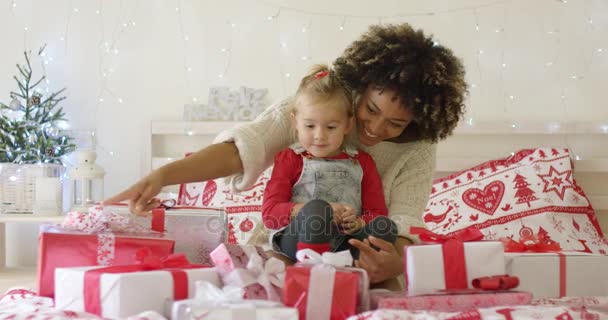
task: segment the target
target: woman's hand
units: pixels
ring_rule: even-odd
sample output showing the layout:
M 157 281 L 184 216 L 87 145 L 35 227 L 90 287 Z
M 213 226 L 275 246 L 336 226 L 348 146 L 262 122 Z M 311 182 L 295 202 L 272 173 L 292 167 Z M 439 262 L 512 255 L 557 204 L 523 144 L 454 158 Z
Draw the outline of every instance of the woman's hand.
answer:
M 371 236 L 366 239 L 363 242 L 355 239 L 350 239 L 349 243 L 360 251 L 359 259 L 355 261 L 355 265 L 366 270 L 370 279 L 370 283 L 375 284 L 398 276 L 404 272 L 403 261 L 401 256 L 396 250 L 394 245 L 384 240 Z M 380 249 L 380 252 L 370 246 L 372 245 Z
M 152 209 L 157 208 L 160 204 L 160 200 L 153 197 L 159 194 L 163 186 L 163 176 L 159 169 L 151 173 L 127 189 L 118 194 L 103 201 L 102 204 L 109 205 L 128 200 L 131 213 L 142 216 L 147 215 Z

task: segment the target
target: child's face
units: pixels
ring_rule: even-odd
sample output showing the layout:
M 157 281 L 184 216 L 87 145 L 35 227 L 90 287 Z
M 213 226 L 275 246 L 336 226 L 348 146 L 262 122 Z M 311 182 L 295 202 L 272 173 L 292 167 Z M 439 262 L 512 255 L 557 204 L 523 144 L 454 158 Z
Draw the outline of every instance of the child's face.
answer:
M 303 98 L 299 100 L 296 112 L 292 113 L 292 123 L 297 132 L 298 141 L 311 154 L 316 157 L 323 157 L 334 156 L 340 153 L 342 144 L 345 137 L 353 127 L 354 121 L 353 117 L 349 117 L 347 113 L 347 106 L 339 105 L 338 99 L 331 100 L 324 103 L 309 103 L 308 99 Z

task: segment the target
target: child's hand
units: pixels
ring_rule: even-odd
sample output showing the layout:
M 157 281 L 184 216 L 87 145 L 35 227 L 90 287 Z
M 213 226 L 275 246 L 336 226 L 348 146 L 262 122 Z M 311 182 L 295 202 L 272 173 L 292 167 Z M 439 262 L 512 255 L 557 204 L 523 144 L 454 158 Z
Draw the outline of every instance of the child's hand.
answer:
M 351 207 L 345 206 L 345 210 L 342 212 L 341 217 L 341 222 L 342 224 L 347 223 L 349 223 L 356 220 L 358 217 L 356 211 Z
M 356 217 L 355 220 L 344 222 L 341 225 L 342 228 L 345 234 L 350 234 L 354 233 L 359 230 L 365 226 L 365 221 L 359 217 Z
M 354 209 L 349 206 L 345 205 L 341 203 L 330 203 L 331 206 L 333 211 L 333 221 L 336 225 L 340 225 L 344 222 L 343 218 L 346 213 L 348 216 L 348 212 L 353 211 L 354 213 Z

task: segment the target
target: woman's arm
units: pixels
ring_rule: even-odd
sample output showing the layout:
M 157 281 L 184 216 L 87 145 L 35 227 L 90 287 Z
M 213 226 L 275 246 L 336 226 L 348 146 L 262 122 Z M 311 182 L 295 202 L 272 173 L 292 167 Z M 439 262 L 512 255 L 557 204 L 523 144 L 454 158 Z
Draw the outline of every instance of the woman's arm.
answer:
M 402 254 L 405 246 L 411 244 L 411 241 L 403 237 L 398 237 L 394 244 L 372 236 L 362 242 L 356 239 L 349 239 L 350 244 L 360 250 L 359 258 L 355 263 L 357 267 L 365 269 L 369 275 L 370 283 L 377 284 L 397 277 L 403 273 L 404 267 Z M 378 251 L 370 246 L 370 244 L 378 248 Z
M 166 165 L 152 172 L 135 184 L 118 194 L 104 201 L 109 204 L 128 200 L 131 212 L 141 215 L 158 206 L 159 202 L 154 198 L 164 186 L 175 184 L 209 180 L 230 175 L 234 175 L 232 186 L 239 190 L 244 190 L 251 186 L 262 172 L 270 165 L 275 154 L 290 144 L 291 139 L 289 119 L 290 105 L 290 98 L 271 106 L 253 121 L 224 131 L 215 139 L 215 143 L 181 160 Z
M 397 224 L 399 231 L 399 236 L 394 246 L 384 240 L 372 237 L 363 242 L 352 239 L 349 242 L 360 250 L 360 255 L 357 265 L 365 269 L 370 276 L 370 281 L 376 284 L 396 277 L 402 274 L 404 269 L 402 254 L 404 247 L 412 242 L 416 238 L 409 235 L 409 226 L 423 226 L 421 216 L 427 203 L 431 188 L 435 162 L 436 145 L 421 143 L 419 147 L 413 151 L 413 155 L 404 163 L 389 192 L 389 217 Z M 370 243 L 381 250 L 377 251 L 371 247 Z
M 424 226 L 422 219 L 422 215 L 429 199 L 434 171 L 436 152 L 436 144 L 422 143 L 413 151 L 412 155 L 403 165 L 398 175 L 395 179 L 389 191 L 389 217 L 397 224 L 399 232 L 399 236 L 407 238 L 413 241 L 417 241 L 417 237 L 409 235 L 409 230 L 411 226 Z
M 128 200 L 130 211 L 135 214 L 143 215 L 160 204 L 158 200 L 154 198 L 161 190 L 165 186 L 174 184 L 208 180 L 237 173 L 242 171 L 242 166 L 238 151 L 236 147 L 233 143 L 220 143 L 218 144 L 213 144 L 183 159 L 168 164 L 152 172 L 127 189 L 116 195 L 103 201 L 104 204 L 110 204 Z M 215 159 L 223 159 L 223 161 L 218 161 Z

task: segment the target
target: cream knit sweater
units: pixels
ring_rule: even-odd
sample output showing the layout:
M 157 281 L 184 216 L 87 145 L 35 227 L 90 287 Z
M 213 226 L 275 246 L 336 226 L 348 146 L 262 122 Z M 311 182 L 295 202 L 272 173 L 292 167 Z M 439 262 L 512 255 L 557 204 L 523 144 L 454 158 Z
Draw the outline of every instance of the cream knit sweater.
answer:
M 436 145 L 428 142 L 419 141 L 408 143 L 400 143 L 382 142 L 370 147 L 358 146 L 363 150 L 369 153 L 375 161 L 383 183 L 384 193 L 390 217 L 398 226 L 400 235 L 415 240 L 408 232 L 410 226 L 423 226 L 421 216 L 427 203 L 430 192 L 435 163 Z M 242 161 L 244 172 L 227 178 L 234 191 L 244 190 L 253 185 L 261 173 L 273 163 L 274 156 L 281 150 L 295 142 L 289 118 L 291 99 L 287 99 L 269 107 L 253 121 L 224 131 L 215 138 L 215 143 L 231 141 L 236 144 Z

